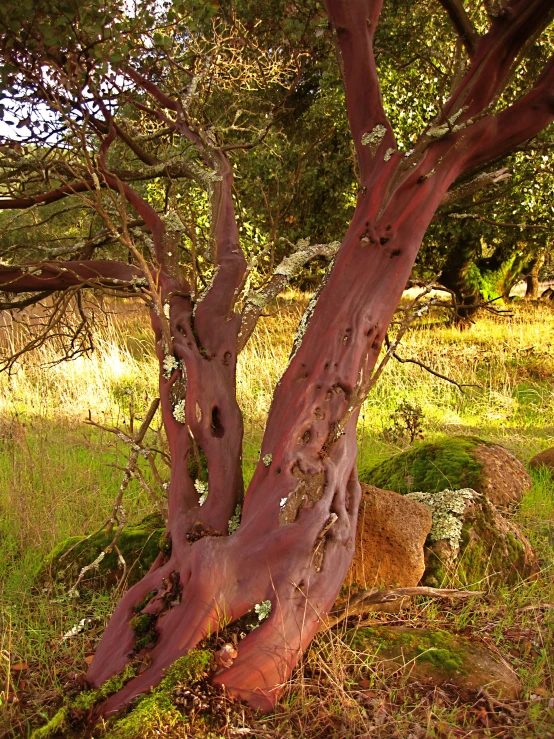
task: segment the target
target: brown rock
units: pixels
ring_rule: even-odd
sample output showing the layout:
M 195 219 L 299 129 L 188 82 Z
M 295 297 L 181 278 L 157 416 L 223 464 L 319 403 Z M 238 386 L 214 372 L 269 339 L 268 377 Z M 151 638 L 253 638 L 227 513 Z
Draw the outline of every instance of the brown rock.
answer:
M 431 512 L 425 505 L 412 501 L 397 493 L 362 484 L 362 497 L 358 520 L 355 556 L 344 584 L 368 589 L 374 587 L 409 587 L 417 585 L 425 569 L 423 546 L 432 524 Z
M 461 693 L 473 694 L 484 688 L 490 695 L 507 700 L 517 699 L 521 693 L 522 687 L 518 677 L 507 663 L 494 655 L 482 645 L 446 631 L 421 629 L 393 626 L 384 626 L 375 628 L 362 628 L 353 633 L 351 647 L 359 652 L 364 651 L 374 656 L 373 669 L 382 669 L 385 673 L 403 671 L 412 681 L 437 686 L 448 683 L 456 686 Z
M 554 472 L 554 446 L 541 452 L 536 455 L 530 460 L 529 465 L 532 468 L 538 468 L 542 466 L 546 467 L 552 472 Z
M 523 464 L 504 448 L 498 445 L 487 445 L 483 444 L 475 447 L 473 454 L 476 460 L 483 465 L 479 483 L 474 489 L 483 494 L 489 501 L 496 505 L 506 506 L 519 502 L 524 492 L 531 488 L 531 479 Z

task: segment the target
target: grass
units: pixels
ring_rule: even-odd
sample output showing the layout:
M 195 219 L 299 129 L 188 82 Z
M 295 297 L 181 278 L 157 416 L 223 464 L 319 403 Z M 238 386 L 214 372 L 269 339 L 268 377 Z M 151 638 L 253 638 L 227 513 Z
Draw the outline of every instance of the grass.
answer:
M 3 621 L 0 648 L 0 737 L 23 737 L 51 716 L 76 672 L 83 671 L 118 595 L 99 595 L 69 600 L 63 592 L 43 594 L 32 590 L 34 574 L 44 555 L 64 537 L 92 531 L 107 517 L 119 486 L 127 451 L 113 436 L 83 423 L 90 416 L 103 424 L 128 424 L 131 400 L 138 419 L 156 393 L 156 366 L 144 313 L 131 301 L 101 322 L 95 332 L 96 353 L 64 364 L 55 364 L 57 346 L 43 346 L 11 375 L 0 375 L 0 597 Z M 448 629 L 486 643 L 514 665 L 524 685 L 523 699 L 505 710 L 493 710 L 484 698 L 464 704 L 450 688 L 435 689 L 411 683 L 405 674 L 388 679 L 375 656 L 352 651 L 340 629 L 316 639 L 273 716 L 262 718 L 232 713 L 220 736 L 233 736 L 230 726 L 246 726 L 261 737 L 355 737 L 554 736 L 554 487 L 550 476 L 533 472 L 533 487 L 524 499 L 515 517 L 537 550 L 542 566 L 542 579 L 452 606 L 421 600 L 399 615 L 380 615 L 376 620 Z M 469 433 L 503 444 L 523 460 L 554 444 L 554 311 L 549 306 L 532 306 L 517 304 L 511 319 L 484 314 L 470 330 L 462 332 L 445 324 L 439 313 L 432 315 L 408 333 L 399 350 L 401 357 L 414 358 L 468 387 L 464 391 L 425 372 L 420 366 L 391 361 L 362 409 L 358 430 L 361 464 L 372 464 L 407 446 L 407 439 L 390 437 L 391 416 L 403 400 L 422 407 L 423 436 L 429 440 L 451 434 Z M 256 463 L 273 387 L 287 363 L 293 334 L 307 298 L 291 292 L 264 318 L 238 362 L 238 396 L 245 415 L 245 476 L 248 480 Z M 152 510 L 152 504 L 136 483 L 130 484 L 124 501 L 130 520 L 137 520 Z M 21 346 L 24 330 L 0 333 L 0 342 Z M 63 634 L 85 618 L 87 627 L 78 637 L 63 640 Z M 184 736 L 166 729 L 160 736 Z

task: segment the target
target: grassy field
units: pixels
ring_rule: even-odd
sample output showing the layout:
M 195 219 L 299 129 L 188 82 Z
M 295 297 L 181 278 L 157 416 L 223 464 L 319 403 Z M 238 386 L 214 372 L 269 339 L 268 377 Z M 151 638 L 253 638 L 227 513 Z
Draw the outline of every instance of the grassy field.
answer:
M 89 418 L 105 425 L 129 425 L 131 402 L 138 419 L 156 395 L 156 365 L 146 318 L 138 305 L 130 302 L 96 327 L 94 354 L 57 365 L 55 345 L 35 350 L 11 375 L 0 375 L 0 600 L 3 618 L 0 651 L 0 737 L 23 737 L 51 716 L 76 672 L 83 671 L 118 595 L 98 594 L 81 600 L 34 589 L 36 571 L 44 555 L 62 538 L 95 530 L 108 516 L 119 487 L 127 450 L 111 435 L 85 423 Z M 496 712 L 482 700 L 464 704 L 449 690 L 426 691 L 400 675 L 390 683 L 373 656 L 352 651 L 340 631 L 318 637 L 273 717 L 259 718 L 232 712 L 218 736 L 249 735 L 267 737 L 357 737 L 554 736 L 554 487 L 550 478 L 534 474 L 533 486 L 515 516 L 539 553 L 542 569 L 541 578 L 509 590 L 496 590 L 463 605 L 449 606 L 421 599 L 400 615 L 379 617 L 384 621 L 439 626 L 481 640 L 509 660 L 525 684 L 522 700 Z M 446 324 L 440 313 L 430 315 L 408 332 L 399 350 L 400 357 L 417 360 L 464 386 L 462 390 L 413 364 L 390 361 L 363 408 L 359 424 L 360 460 L 365 464 L 384 458 L 405 447 L 408 441 L 391 433 L 392 418 L 403 401 L 421 407 L 423 436 L 427 439 L 458 433 L 471 433 L 504 445 L 524 461 L 554 443 L 554 310 L 547 306 L 529 306 L 522 302 L 515 304 L 512 318 L 484 314 L 470 330 L 461 331 Z M 289 292 L 262 322 L 239 360 L 238 391 L 245 418 L 245 477 L 249 479 L 256 461 L 273 386 L 286 365 L 294 331 L 306 298 Z M 124 499 L 129 520 L 138 520 L 153 509 L 147 494 L 132 482 Z M 0 342 L 18 347 L 22 339 L 18 329 L 0 332 Z M 89 629 L 73 639 L 62 639 L 70 627 L 86 617 Z M 165 726 L 152 736 L 187 736 Z

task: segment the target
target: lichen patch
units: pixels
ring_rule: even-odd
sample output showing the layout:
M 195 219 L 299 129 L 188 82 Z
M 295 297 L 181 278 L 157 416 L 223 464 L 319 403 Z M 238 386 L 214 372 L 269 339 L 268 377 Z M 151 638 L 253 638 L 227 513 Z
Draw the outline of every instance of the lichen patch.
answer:
M 457 490 L 446 489 L 438 493 L 416 492 L 407 494 L 405 497 L 427 506 L 431 510 L 433 523 L 428 539 L 431 542 L 447 540 L 454 551 L 459 549 L 462 535 L 462 519 L 468 503 L 479 497 L 479 493 L 469 488 Z

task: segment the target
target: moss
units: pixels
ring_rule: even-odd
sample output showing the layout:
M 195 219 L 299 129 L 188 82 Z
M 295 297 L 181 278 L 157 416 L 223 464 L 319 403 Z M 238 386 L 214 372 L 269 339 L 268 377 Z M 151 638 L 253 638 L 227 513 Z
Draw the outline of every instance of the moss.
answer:
M 156 620 L 156 615 L 152 614 L 139 614 L 130 620 L 129 624 L 136 636 L 142 636 L 146 634 L 151 628 L 153 624 Z
M 420 443 L 409 450 L 396 455 L 373 467 L 359 469 L 359 475 L 362 482 L 403 494 L 414 491 L 438 492 L 448 488 L 452 489 L 469 488 L 478 489 L 483 465 L 475 459 L 472 453 L 476 447 L 487 443 L 477 437 L 467 436 L 455 436 L 432 442 Z
M 152 590 L 138 603 L 134 607 L 134 611 L 139 614 L 141 610 L 146 607 L 146 606 L 150 601 L 157 593 L 157 590 Z
M 141 739 L 151 736 L 157 736 L 160 729 L 167 730 L 183 724 L 186 719 L 181 713 L 173 702 L 172 693 L 177 686 L 191 685 L 199 681 L 210 669 L 213 657 L 212 653 L 206 650 L 193 650 L 173 663 L 158 686 L 152 689 L 151 693 L 139 697 L 133 710 L 126 716 L 117 720 L 108 730 L 105 735 L 105 739 Z
M 353 636 L 351 643 L 352 647 L 359 650 L 371 651 L 376 654 L 378 658 L 391 659 L 400 658 L 405 663 L 411 660 L 420 663 L 425 662 L 442 672 L 457 672 L 462 674 L 466 672 L 464 666 L 466 654 L 463 644 L 454 636 L 443 630 L 399 629 L 383 627 L 358 629 Z
M 159 550 L 163 554 L 168 557 L 171 555 L 172 549 L 172 542 L 171 537 L 169 533 L 164 531 L 160 537 L 158 543 Z
M 70 707 L 78 711 L 88 711 L 98 703 L 121 690 L 137 673 L 135 666 L 129 663 L 122 672 L 115 675 L 98 688 L 82 692 L 71 702 Z
M 69 709 L 65 706 L 63 706 L 46 725 L 35 730 L 31 735 L 31 739 L 49 739 L 58 735 L 64 735 L 68 727 L 68 717 Z
M 454 575 L 456 585 L 462 587 L 476 586 L 486 580 L 490 586 L 497 580 L 510 585 L 516 585 L 522 578 L 531 575 L 526 559 L 524 544 L 512 532 L 499 529 L 494 517 L 494 506 L 481 499 L 472 509 L 463 522 L 460 543 L 459 555 L 449 563 L 445 556 L 440 557 L 429 548 L 426 553 L 426 570 L 423 580 L 426 584 L 440 587 L 451 582 Z
M 103 531 L 88 538 L 84 536 L 76 536 L 70 537 L 59 543 L 46 558 L 38 574 L 38 579 L 42 583 L 50 579 L 69 587 L 76 581 L 82 568 L 92 563 L 105 548 L 112 542 L 114 534 L 108 535 Z M 127 582 L 129 586 L 139 581 L 147 572 L 159 553 L 159 539 L 164 533 L 162 518 L 156 514 L 147 517 L 138 524 L 126 526 L 121 532 L 117 545 L 126 562 L 128 569 Z M 116 584 L 123 573 L 118 560 L 118 554 L 115 549 L 106 554 L 96 570 L 89 571 L 81 582 L 79 588 L 106 589 Z

